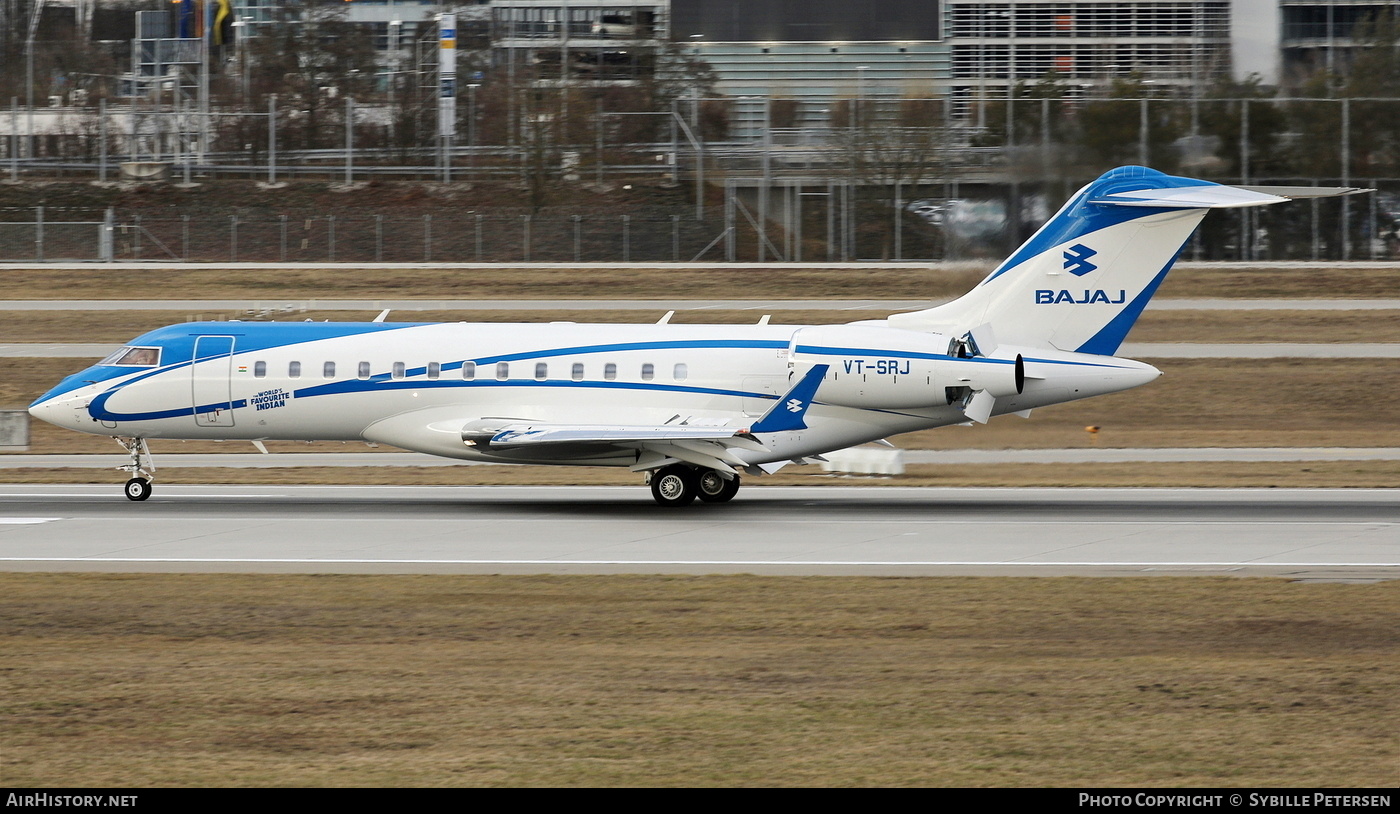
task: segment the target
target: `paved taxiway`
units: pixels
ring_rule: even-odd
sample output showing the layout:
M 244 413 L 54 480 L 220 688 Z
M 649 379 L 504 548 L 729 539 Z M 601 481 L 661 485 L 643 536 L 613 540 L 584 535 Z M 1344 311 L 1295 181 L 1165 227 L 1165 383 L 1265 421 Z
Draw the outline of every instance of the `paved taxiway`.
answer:
M 292 319 L 300 311 L 373 310 L 389 309 L 393 311 L 452 310 L 523 311 L 558 310 L 586 311 L 609 310 L 638 310 L 660 314 L 668 310 L 745 310 L 777 313 L 788 310 L 865 311 L 894 312 L 921 309 L 948 302 L 950 298 L 912 299 L 596 299 L 298 299 L 237 299 L 125 300 L 0 300 L 0 311 L 167 311 L 188 312 L 249 311 Z M 1297 310 L 1310 311 L 1357 310 L 1400 310 L 1400 299 L 1152 299 L 1146 310 Z M 394 321 L 404 321 L 407 317 L 397 316 Z
M 1299 579 L 1367 580 L 1400 578 L 1400 493 L 1387 490 L 956 489 L 805 487 L 750 487 L 731 504 L 666 510 L 656 507 L 645 489 L 634 487 L 449 487 L 159 486 L 149 502 L 130 503 L 112 486 L 7 485 L 0 487 L 0 569 L 16 571 L 170 571 L 396 573 L 653 573 L 1135 575 L 1163 574 L 1284 576 Z
M 1400 447 L 1374 447 L 1282 448 L 1093 448 L 989 450 L 969 449 L 934 450 L 920 449 L 901 449 L 905 464 L 1090 463 L 1163 462 L 1307 462 L 1338 461 L 1400 461 Z M 159 453 L 153 456 L 157 467 L 180 468 L 208 467 L 249 468 L 313 467 L 437 467 L 474 466 L 480 463 L 407 452 L 258 453 L 250 451 L 222 453 Z M 115 469 L 131 460 L 126 454 L 50 454 L 0 453 L 0 469 L 33 468 L 74 468 Z

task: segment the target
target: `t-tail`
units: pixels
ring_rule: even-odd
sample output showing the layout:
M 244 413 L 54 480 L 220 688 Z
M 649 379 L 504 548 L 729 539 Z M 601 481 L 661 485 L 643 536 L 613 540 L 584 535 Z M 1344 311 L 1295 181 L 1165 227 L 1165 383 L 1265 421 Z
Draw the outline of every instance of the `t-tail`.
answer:
M 1000 343 L 1113 356 L 1209 209 L 1262 206 L 1300 197 L 1321 197 L 1365 191 L 1351 188 L 1289 187 L 1233 187 L 1195 179 L 1171 176 L 1145 167 L 1127 166 L 1109 171 L 1080 190 L 1024 244 L 969 293 L 952 302 L 931 309 L 890 316 L 889 326 L 959 336 L 989 326 Z

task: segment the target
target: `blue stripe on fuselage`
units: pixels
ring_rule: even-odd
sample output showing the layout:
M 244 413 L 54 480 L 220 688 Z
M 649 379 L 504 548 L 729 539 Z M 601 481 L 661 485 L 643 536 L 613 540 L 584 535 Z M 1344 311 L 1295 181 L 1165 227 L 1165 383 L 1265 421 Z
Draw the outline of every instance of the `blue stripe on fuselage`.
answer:
M 177 348 L 174 357 L 187 359 L 130 379 L 96 397 L 89 408 L 92 417 L 108 421 L 139 421 L 190 416 L 225 404 L 185 407 L 138 413 L 118 413 L 106 409 L 107 401 L 126 386 L 157 375 L 189 366 L 195 337 L 235 335 L 235 357 L 260 351 L 384 330 L 383 323 L 298 323 L 294 324 L 194 323 L 159 329 L 129 343 Z M 426 374 L 426 367 L 415 367 L 397 380 L 389 373 L 376 374 L 364 379 L 346 379 L 294 390 L 296 398 L 346 393 L 463 386 L 564 386 L 623 389 L 645 389 L 771 399 L 771 394 L 691 386 L 624 382 L 508 379 L 504 381 L 485 379 L 468 381 L 412 380 L 408 377 Z M 596 353 L 690 348 L 717 349 L 786 349 L 787 340 L 699 340 L 640 341 L 574 346 L 491 355 L 441 364 L 441 370 L 459 370 L 467 362 L 478 364 Z M 395 323 L 390 328 L 433 326 L 441 323 Z M 243 341 L 257 333 L 267 333 L 251 343 Z M 234 401 L 232 408 L 246 407 L 246 401 Z M 78 387 L 92 382 L 84 380 L 72 385 Z M 57 387 L 46 398 L 62 393 Z M 323 335 L 305 338 L 307 331 Z M 341 328 L 337 331 L 326 331 L 327 326 Z M 268 330 L 269 325 L 277 325 L 278 330 Z M 187 339 L 188 350 L 180 343 Z M 208 329 L 216 327 L 224 329 L 217 332 Z M 89 370 L 107 370 L 99 366 Z

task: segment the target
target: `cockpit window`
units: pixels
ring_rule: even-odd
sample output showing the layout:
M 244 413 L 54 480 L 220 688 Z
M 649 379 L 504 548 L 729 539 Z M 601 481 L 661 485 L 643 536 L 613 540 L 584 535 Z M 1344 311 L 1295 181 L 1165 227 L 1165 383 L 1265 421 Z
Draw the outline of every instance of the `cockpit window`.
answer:
M 100 365 L 117 366 L 149 367 L 160 365 L 161 347 L 133 347 L 129 346 L 121 348 L 101 361 Z

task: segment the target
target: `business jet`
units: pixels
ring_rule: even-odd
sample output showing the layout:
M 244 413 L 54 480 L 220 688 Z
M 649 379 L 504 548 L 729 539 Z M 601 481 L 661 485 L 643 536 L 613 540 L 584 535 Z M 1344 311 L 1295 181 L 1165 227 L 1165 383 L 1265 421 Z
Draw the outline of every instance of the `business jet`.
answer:
M 624 467 L 643 474 L 657 503 L 670 507 L 732 500 L 744 475 L 759 476 L 791 463 L 810 463 L 830 451 L 931 427 L 987 423 L 990 418 L 1138 387 L 1161 375 L 1152 365 L 1114 355 L 1205 214 L 1212 209 L 1268 205 L 1296 197 L 1349 194 L 1354 188 L 1232 187 L 1131 166 L 1111 170 L 1081 189 L 1027 241 L 965 296 L 937 307 L 840 325 L 805 326 L 755 325 L 592 324 L 402 323 L 286 323 L 192 322 L 149 331 L 86 370 L 68 377 L 29 406 L 30 415 L 58 426 L 117 439 L 131 456 L 124 494 L 137 502 L 151 496 L 153 475 L 148 439 L 252 440 L 323 440 L 364 441 L 473 462 Z

